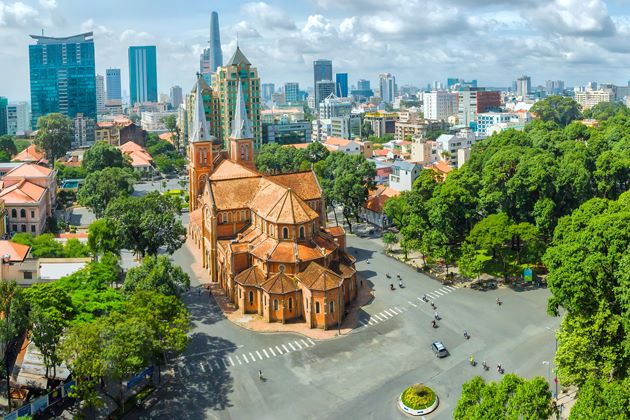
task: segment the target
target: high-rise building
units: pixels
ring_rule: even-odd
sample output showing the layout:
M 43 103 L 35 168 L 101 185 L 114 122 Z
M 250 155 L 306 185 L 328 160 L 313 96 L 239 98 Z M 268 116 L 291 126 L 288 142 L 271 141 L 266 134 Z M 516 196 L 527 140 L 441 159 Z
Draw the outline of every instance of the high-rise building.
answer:
M 294 104 L 300 102 L 300 98 L 299 83 L 295 82 L 286 82 L 284 85 L 285 102 L 288 104 Z
M 7 109 L 7 130 L 9 135 L 24 134 L 31 131 L 31 123 L 30 108 L 28 102 L 20 102 L 16 103 L 9 103 Z
M 170 102 L 173 108 L 176 109 L 183 103 L 183 95 L 182 88 L 177 85 L 170 88 Z
M 348 97 L 349 90 L 348 89 L 348 73 L 336 73 L 335 77 L 336 85 L 336 95 L 339 97 Z
M 523 75 L 516 80 L 517 87 L 516 91 L 516 95 L 519 96 L 523 97 L 527 96 L 531 94 L 531 79 L 529 76 Z
M 551 95 L 555 94 L 559 94 L 563 92 L 564 90 L 564 85 L 565 87 L 564 81 L 560 80 L 547 80 L 545 83 L 545 89 L 547 93 Z
M 244 101 L 248 119 L 251 123 L 251 127 L 255 147 L 260 147 L 262 140 L 261 115 L 260 80 L 256 69 L 237 46 L 235 53 L 225 65 L 218 68 L 217 72 L 212 75 L 213 91 L 220 100 L 221 106 L 220 112 L 221 138 L 225 143 L 230 136 L 237 100 L 237 94 L 240 89 Z
M 319 81 L 329 81 L 329 82 L 333 80 L 332 67 L 332 61 L 325 59 L 321 59 L 313 61 L 314 75 L 314 80 L 315 102 L 316 108 L 323 98 L 318 96 L 317 85 Z M 333 90 L 334 88 L 334 82 L 333 84 Z
M 455 78 L 448 78 L 447 81 L 447 89 L 453 89 L 464 88 L 468 87 L 471 88 L 476 88 L 478 87 L 476 78 L 469 81 L 463 80 L 465 79 Z
M 97 113 L 95 63 L 93 32 L 87 32 L 82 34 L 61 38 L 36 35 L 30 35 L 36 41 L 36 45 L 29 45 L 30 78 L 32 121 L 32 126 L 36 128 L 37 118 L 57 111 L 73 119 L 80 113 L 83 118 L 95 121 Z
M 456 114 L 457 98 L 457 94 L 446 91 L 434 91 L 436 90 L 423 94 L 424 116 L 427 120 L 446 120 L 450 116 Z
M 501 92 L 495 91 L 486 91 L 485 88 L 462 88 L 458 93 L 458 112 L 459 124 L 469 126 L 476 124 L 477 114 L 498 110 L 501 105 Z
M 200 57 L 200 73 L 205 77 L 207 82 L 211 83 L 211 74 L 217 71 L 217 68 L 223 66 L 223 59 L 221 47 L 219 21 L 217 12 L 213 11 L 211 15 L 210 30 L 210 36 L 207 48 L 205 48 Z
M 267 102 L 272 100 L 273 95 L 275 92 L 275 85 L 272 83 L 265 83 L 263 84 L 262 85 L 262 93 L 261 98 L 263 102 Z
M 97 114 L 98 115 L 103 115 L 106 113 L 105 104 L 105 86 L 104 77 L 101 75 L 96 75 L 95 81 L 96 87 Z
M 329 97 L 331 94 L 334 95 L 335 89 L 335 82 L 330 80 L 321 80 L 316 83 L 315 94 L 315 109 L 317 110 L 319 109 L 319 105 L 323 102 L 325 98 Z
M 106 70 L 106 95 L 107 100 L 122 100 L 121 83 L 121 73 L 120 69 L 112 68 Z
M 129 78 L 130 100 L 130 105 L 133 106 L 137 103 L 154 102 L 158 101 L 157 73 L 156 46 L 130 46 L 128 51 L 129 65 Z
M 0 96 L 0 135 L 8 134 L 8 99 Z
M 607 90 L 602 89 L 598 90 L 586 90 L 576 91 L 575 94 L 575 101 L 581 105 L 582 109 L 588 109 L 602 102 L 614 102 L 614 92 Z
M 388 103 L 392 103 L 396 95 L 396 88 L 395 77 L 390 73 L 379 73 L 380 89 L 380 96 L 382 101 Z
M 332 93 L 325 98 L 319 105 L 319 117 L 323 119 L 329 119 L 334 117 L 338 117 L 345 116 L 350 114 L 352 110 L 352 101 L 348 98 L 339 98 Z

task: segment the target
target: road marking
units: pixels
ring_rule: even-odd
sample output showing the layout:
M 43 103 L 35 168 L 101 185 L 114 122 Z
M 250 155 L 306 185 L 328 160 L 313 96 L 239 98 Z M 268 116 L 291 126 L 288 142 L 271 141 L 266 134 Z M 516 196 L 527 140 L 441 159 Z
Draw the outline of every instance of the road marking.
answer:
M 294 352 L 295 350 L 296 352 L 296 348 L 289 342 L 288 344 Z
M 410 301 L 407 302 L 414 307 L 416 307 L 418 306 Z
M 282 347 L 286 352 L 287 353 L 289 353 L 290 352 L 284 344 L 281 345 Z
M 265 349 L 262 350 L 266 357 L 269 358 L 269 356 Z
M 403 312 L 400 308 L 396 307 L 394 307 L 395 310 L 399 312 L 399 314 L 402 314 Z
M 255 362 L 256 360 L 255 356 L 250 352 L 249 353 L 250 357 L 251 355 L 252 362 Z
M 446 288 L 447 288 L 452 291 L 458 290 L 454 287 L 450 286 L 446 286 Z
M 307 342 L 305 340 L 301 339 L 300 341 L 308 348 L 309 346 Z
M 374 318 L 380 321 L 383 321 L 383 319 L 382 319 L 377 315 L 376 314 L 372 316 L 374 317 Z
M 256 353 L 260 359 L 261 360 L 263 360 L 262 356 L 260 352 L 256 350 Z
M 247 355 L 243 354 L 242 355 L 243 358 L 246 363 L 249 363 L 249 361 L 246 356 Z
M 229 356 L 228 355 L 228 359 L 232 366 L 236 366 L 235 365 L 231 357 Z
M 275 346 L 275 348 L 279 351 L 277 352 L 281 355 L 283 354 L 281 350 L 278 346 Z
M 269 348 L 269 349 L 273 356 L 274 357 L 276 357 L 276 355 L 272 347 Z
M 361 320 L 359 320 L 359 322 L 362 326 L 366 326 L 368 325 L 365 321 Z
M 433 291 L 432 293 L 439 295 L 437 296 L 441 296 L 444 294 L 442 293 L 441 293 L 437 290 Z
M 375 323 L 378 323 L 378 321 L 377 321 L 372 318 L 370 318 L 369 322 L 368 320 L 369 325 L 373 325 L 373 321 Z
M 445 292 L 443 293 L 450 293 L 450 290 L 446 288 L 442 288 L 438 290 Z
M 199 364 L 201 368 L 202 372 L 204 372 L 205 374 L 206 371 L 204 367 L 202 362 L 199 363 Z
M 218 360 L 215 360 L 215 365 L 218 370 L 222 369 L 223 367 L 223 365 L 219 363 L 220 361 L 220 359 L 216 359 Z
M 312 339 L 308 338 L 307 340 L 314 346 L 316 344 Z
M 392 317 L 398 314 L 395 312 L 390 308 L 389 310 L 384 310 L 384 311 L 386 314 L 391 316 Z M 394 313 L 393 314 L 391 313 L 390 312 L 390 311 Z
M 299 343 L 298 341 L 294 341 L 294 343 L 298 346 L 301 351 L 303 348 Z
M 434 296 L 430 293 L 427 293 L 427 296 L 433 299 L 436 299 L 440 296 Z
M 242 364 L 238 356 L 239 355 L 235 355 L 236 360 L 238 361 L 239 365 L 243 365 Z

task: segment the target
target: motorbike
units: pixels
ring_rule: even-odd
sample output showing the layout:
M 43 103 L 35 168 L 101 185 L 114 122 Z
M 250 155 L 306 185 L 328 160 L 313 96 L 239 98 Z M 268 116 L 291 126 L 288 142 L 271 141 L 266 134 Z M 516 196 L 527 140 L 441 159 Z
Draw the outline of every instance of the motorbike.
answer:
M 393 290 L 391 291 L 395 290 L 394 285 L 392 284 L 390 284 L 390 290 Z

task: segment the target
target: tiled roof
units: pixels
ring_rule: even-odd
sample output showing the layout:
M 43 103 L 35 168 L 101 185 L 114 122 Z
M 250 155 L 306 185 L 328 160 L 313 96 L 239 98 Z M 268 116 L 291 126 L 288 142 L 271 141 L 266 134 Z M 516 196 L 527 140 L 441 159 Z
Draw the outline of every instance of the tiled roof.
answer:
M 283 272 L 281 272 L 274 275 L 270 276 L 268 280 L 260 286 L 263 290 L 270 294 L 283 294 L 295 292 L 300 290 L 295 281 L 293 277 L 288 275 Z
M 341 277 L 330 270 L 312 261 L 305 270 L 296 275 L 297 280 L 305 287 L 310 290 L 326 291 L 329 290 L 339 288 L 344 280 Z
M 345 235 L 345 229 L 341 226 L 333 226 L 325 228 L 325 231 L 329 233 L 333 236 L 341 236 Z
M 298 149 L 306 149 L 312 143 L 308 142 L 310 143 L 302 143 L 288 144 L 281 146 L 284 147 L 292 147 Z M 264 112 L 263 110 L 262 112 Z
M 31 247 L 27 245 L 20 244 L 12 242 L 8 240 L 0 240 L 0 258 L 2 258 L 6 255 L 8 255 L 11 262 L 19 262 L 24 261 Z
M 153 160 L 151 155 L 141 146 L 131 141 L 129 141 L 118 147 L 122 152 L 131 158 L 131 165 L 134 167 L 143 167 L 152 166 Z
M 32 144 L 22 151 L 13 157 L 12 161 L 31 162 L 36 162 L 44 159 L 44 153 L 38 150 L 34 144 Z
M 386 201 L 393 197 L 400 195 L 400 192 L 388 187 L 382 185 L 378 185 L 376 189 L 369 191 L 368 199 L 364 207 L 374 212 L 378 213 L 382 213 Z
M 439 161 L 435 162 L 431 167 L 438 172 L 439 172 L 445 175 L 451 172 L 453 169 L 449 164 L 444 161 Z
M 235 278 L 235 282 L 243 286 L 260 286 L 267 280 L 265 275 L 262 271 L 258 266 L 253 266 L 238 274 Z
M 321 199 L 321 191 L 315 173 L 312 171 L 304 171 L 304 172 L 267 176 L 267 178 L 279 184 L 292 189 L 297 193 L 300 198 L 306 201 Z
M 351 266 L 339 261 L 333 261 L 330 265 L 330 269 L 343 278 L 351 278 L 357 271 Z
M 227 179 L 241 178 L 248 177 L 260 177 L 260 174 L 253 170 L 244 166 L 224 158 L 214 170 L 210 176 L 211 181 Z
M 343 147 L 348 145 L 351 141 L 352 140 L 349 140 L 337 137 L 330 136 L 325 141 L 326 145 L 332 146 Z
M 219 210 L 223 210 L 247 208 L 251 200 L 257 192 L 260 180 L 257 176 L 250 178 L 246 178 L 228 179 L 210 182 L 210 187 L 216 200 L 216 205 Z
M 48 177 L 52 171 L 51 169 L 32 163 L 28 163 L 17 167 L 6 174 L 4 178 L 15 178 L 44 177 Z
M 319 215 L 312 209 L 301 199 L 297 195 L 291 188 L 288 188 L 278 201 L 274 204 L 266 215 L 264 215 L 265 219 L 273 223 L 291 225 L 301 224 L 310 222 L 319 218 Z
M 0 197 L 4 200 L 5 204 L 15 204 L 38 203 L 42 198 L 46 189 L 25 180 L 22 181 L 0 191 Z

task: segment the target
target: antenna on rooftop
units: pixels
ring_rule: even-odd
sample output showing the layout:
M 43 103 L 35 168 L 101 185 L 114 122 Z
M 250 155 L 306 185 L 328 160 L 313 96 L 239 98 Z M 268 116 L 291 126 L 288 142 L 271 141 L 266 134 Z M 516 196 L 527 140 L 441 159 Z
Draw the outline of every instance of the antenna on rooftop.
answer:
M 238 32 L 236 32 L 236 43 L 238 49 L 239 46 L 239 41 Z

